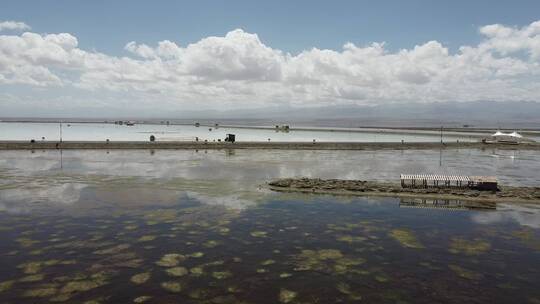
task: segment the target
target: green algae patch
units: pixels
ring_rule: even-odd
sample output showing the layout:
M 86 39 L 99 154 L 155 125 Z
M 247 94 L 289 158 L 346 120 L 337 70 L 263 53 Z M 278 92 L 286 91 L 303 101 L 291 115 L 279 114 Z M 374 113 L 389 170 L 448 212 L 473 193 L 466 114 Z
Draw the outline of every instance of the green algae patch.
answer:
M 202 276 L 204 273 L 204 268 L 202 267 L 194 267 L 190 269 L 190 273 L 194 276 Z
M 222 271 L 220 272 L 214 272 L 212 273 L 212 277 L 213 277 L 220 280 L 225 279 L 226 279 L 232 276 L 232 273 L 228 271 Z
M 14 280 L 10 280 L 8 281 L 0 282 L 0 293 L 3 292 L 7 291 L 7 290 L 11 289 L 11 288 L 15 282 Z
M 35 244 L 41 243 L 39 241 L 33 240 L 29 238 L 21 237 L 22 238 L 17 238 L 16 241 L 22 247 L 27 248 L 32 246 Z
M 358 301 L 362 299 L 362 296 L 359 294 L 355 292 L 353 292 L 349 284 L 348 284 L 344 282 L 341 282 L 336 285 L 336 289 L 341 293 L 348 296 L 350 300 Z
M 135 284 L 142 284 L 146 282 L 150 279 L 151 275 L 149 272 L 144 272 L 146 273 L 141 273 L 133 275 L 130 280 L 132 282 Z
M 514 231 L 511 234 L 512 236 L 520 239 L 524 245 L 534 250 L 539 251 L 540 251 L 540 242 L 534 233 L 534 230 L 530 228 L 524 228 Z
M 88 291 L 108 284 L 108 274 L 103 271 L 102 272 L 98 272 L 88 276 L 89 275 L 80 274 L 76 276 L 73 280 L 68 282 L 60 289 L 58 294 L 53 298 L 50 299 L 51 301 L 56 302 L 61 302 L 69 300 L 70 298 L 79 293 Z
M 368 238 L 357 236 L 347 235 L 337 236 L 336 240 L 341 242 L 352 243 L 365 241 Z
M 375 276 L 375 280 L 380 283 L 385 283 L 389 281 L 389 280 L 388 276 L 387 276 L 383 274 L 379 274 Z
M 200 258 L 204 256 L 204 253 L 202 252 L 195 252 L 193 253 L 188 255 L 189 257 L 196 258 Z
M 144 235 L 146 236 L 142 236 L 136 241 L 141 242 L 146 242 L 155 240 L 158 237 L 154 235 Z
M 482 240 L 477 239 L 470 241 L 464 239 L 458 238 L 453 238 L 450 247 L 449 252 L 456 254 L 461 253 L 467 255 L 479 255 L 486 252 L 490 250 L 491 246 L 489 242 Z
M 62 261 L 56 260 L 47 260 L 45 261 L 34 261 L 21 264 L 17 266 L 17 268 L 22 269 L 25 274 L 35 274 L 41 271 L 43 267 L 49 266 L 53 266 L 58 264 Z
M 421 249 L 425 247 L 419 242 L 414 234 L 410 231 L 406 229 L 394 229 L 389 233 L 389 237 L 390 236 L 400 243 L 403 247 L 419 249 Z
M 203 299 L 208 297 L 210 293 L 207 290 L 203 289 L 194 289 L 189 293 L 189 297 L 195 299 Z
M 264 268 L 260 268 L 255 271 L 260 274 L 265 273 L 269 272 L 268 271 L 268 270 Z
M 171 276 L 180 277 L 188 274 L 188 272 L 187 268 L 183 267 L 174 267 L 166 270 L 167 274 Z
M 49 297 L 55 295 L 58 289 L 54 286 L 56 285 L 46 284 L 48 285 L 43 285 L 34 289 L 29 289 L 25 291 L 22 295 L 24 297 L 31 297 L 38 298 Z
M 296 263 L 295 271 L 320 271 L 328 273 L 332 273 L 343 274 L 352 271 L 354 267 L 365 263 L 365 259 L 358 257 L 352 257 L 343 255 L 340 250 L 332 249 L 323 249 L 319 250 L 303 250 L 295 259 Z
M 226 227 L 221 227 L 223 228 L 219 228 L 219 230 L 218 230 L 220 234 L 225 235 L 229 234 L 230 230 L 230 229 Z
M 165 254 L 160 260 L 155 263 L 158 265 L 164 267 L 172 267 L 176 266 L 180 263 L 185 260 L 185 256 L 181 254 L 171 253 L 169 254 Z
M 270 260 L 266 260 L 260 263 L 261 265 L 266 266 L 270 265 L 275 264 L 275 260 L 269 259 Z
M 130 245 L 128 244 L 120 244 L 116 246 L 115 246 L 100 250 L 94 251 L 93 253 L 97 255 L 111 255 L 116 254 L 130 248 Z
M 456 273 L 459 277 L 464 278 L 470 280 L 478 280 L 482 278 L 483 276 L 482 274 L 463 268 L 457 265 L 448 265 L 449 268 Z
M 123 228 L 126 230 L 135 230 L 139 227 L 136 225 L 128 225 Z
M 148 212 L 144 215 L 145 220 L 158 223 L 161 222 L 174 222 L 178 217 L 178 213 L 176 210 L 172 209 L 158 209 L 160 210 L 155 210 Z
M 177 293 L 181 292 L 183 288 L 183 286 L 180 282 L 168 281 L 169 282 L 165 282 L 161 283 L 161 287 L 170 292 Z
M 69 294 L 78 292 L 82 292 L 86 291 L 105 285 L 105 282 L 97 280 L 81 280 L 79 281 L 75 281 L 67 283 L 66 285 L 62 287 L 61 292 L 61 293 L 65 294 Z
M 254 237 L 258 237 L 260 238 L 265 237 L 267 236 L 267 232 L 261 231 L 253 231 L 249 234 Z
M 213 248 L 221 244 L 219 241 L 211 240 L 204 242 L 203 245 L 204 247 L 209 248 Z
M 285 289 L 281 289 L 278 298 L 280 303 L 289 303 L 293 301 L 297 296 L 297 292 L 292 291 Z
M 281 278 L 288 278 L 292 276 L 292 274 L 290 273 L 282 273 L 278 276 Z
M 150 296 L 141 296 L 136 298 L 132 301 L 137 304 L 147 302 L 149 300 L 153 298 Z
M 45 276 L 43 275 L 45 274 L 33 274 L 35 275 L 30 275 L 19 279 L 19 282 L 35 282 L 43 280 Z

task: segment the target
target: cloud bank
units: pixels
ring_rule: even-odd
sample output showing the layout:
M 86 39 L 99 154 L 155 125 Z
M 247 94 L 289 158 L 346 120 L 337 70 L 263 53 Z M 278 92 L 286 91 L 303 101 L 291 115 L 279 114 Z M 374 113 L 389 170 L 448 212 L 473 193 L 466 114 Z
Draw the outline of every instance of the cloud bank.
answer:
M 501 101 L 540 101 L 540 20 L 520 28 L 496 24 L 480 27 L 478 32 L 482 39 L 477 45 L 463 46 L 453 54 L 441 43 L 435 40 L 393 52 L 386 50 L 384 42 L 361 46 L 346 42 L 340 51 L 314 48 L 295 54 L 291 54 L 264 44 L 257 35 L 238 28 L 221 37 L 208 37 L 184 46 L 166 39 L 153 46 L 133 41 L 125 45 L 126 56 L 115 56 L 79 48 L 78 38 L 68 33 L 44 34 L 25 32 L 20 34 L 0 35 L 0 87 L 24 87 L 33 92 L 45 92 L 58 108 L 76 105 L 104 107 L 122 105 L 137 108 L 159 107 L 200 109 L 216 107 L 255 107 L 273 105 L 314 106 L 338 104 L 375 104 L 386 103 L 488 100 Z M 15 106 L 19 103 L 42 105 L 46 103 L 43 97 L 37 102 L 32 94 L 0 94 L 0 106 Z M 30 28 L 22 22 L 7 21 L 0 23 L 0 29 L 25 30 Z
M 15 31 L 19 31 L 30 30 L 31 29 L 30 26 L 29 26 L 23 22 L 9 21 L 2 21 L 4 22 L 0 22 L 0 31 L 7 30 Z

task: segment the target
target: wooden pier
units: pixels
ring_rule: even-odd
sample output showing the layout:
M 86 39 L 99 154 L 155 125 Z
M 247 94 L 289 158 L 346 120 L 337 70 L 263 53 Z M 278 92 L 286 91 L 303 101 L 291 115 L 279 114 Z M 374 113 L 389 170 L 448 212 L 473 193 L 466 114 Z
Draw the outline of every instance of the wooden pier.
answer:
M 425 174 L 401 174 L 400 177 L 402 188 L 466 188 L 480 190 L 489 190 L 496 191 L 498 188 L 497 178 L 493 176 L 471 176 L 449 175 Z

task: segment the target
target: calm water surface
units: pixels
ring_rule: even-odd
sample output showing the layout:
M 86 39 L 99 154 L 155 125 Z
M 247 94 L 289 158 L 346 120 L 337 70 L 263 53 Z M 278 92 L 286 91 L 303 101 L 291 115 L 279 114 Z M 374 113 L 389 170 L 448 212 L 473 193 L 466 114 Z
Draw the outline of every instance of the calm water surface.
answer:
M 324 142 L 398 142 L 402 140 L 408 142 L 440 142 L 440 132 L 431 132 L 431 134 L 417 134 L 413 131 L 406 133 L 390 133 L 374 132 L 365 128 L 364 132 L 330 131 L 324 130 L 280 132 L 270 129 L 222 128 L 197 127 L 186 125 L 161 125 L 139 124 L 132 126 L 98 123 L 63 123 L 62 128 L 62 140 L 87 141 L 104 141 L 108 139 L 112 141 L 148 141 L 150 136 L 154 135 L 158 141 L 193 141 L 197 137 L 201 140 L 215 141 L 222 140 L 230 133 L 236 134 L 237 141 L 281 141 L 288 142 L 292 141 L 309 142 L 313 140 Z M 60 123 L 0 123 L 0 140 L 43 140 L 58 141 L 60 137 Z M 478 141 L 478 136 L 472 137 L 468 134 L 447 132 L 443 134 L 443 141 Z
M 481 211 L 428 208 L 402 208 L 399 199 L 300 195 L 272 193 L 259 186 L 270 178 L 300 176 L 335 178 L 369 178 L 388 180 L 403 172 L 454 172 L 468 174 L 497 174 L 505 184 L 540 185 L 540 156 L 533 152 L 485 150 L 419 151 L 252 151 L 0 151 L 0 303 L 7 303 L 143 303 L 489 303 L 537 303 L 540 299 L 540 209 L 533 205 L 498 204 L 496 210 Z

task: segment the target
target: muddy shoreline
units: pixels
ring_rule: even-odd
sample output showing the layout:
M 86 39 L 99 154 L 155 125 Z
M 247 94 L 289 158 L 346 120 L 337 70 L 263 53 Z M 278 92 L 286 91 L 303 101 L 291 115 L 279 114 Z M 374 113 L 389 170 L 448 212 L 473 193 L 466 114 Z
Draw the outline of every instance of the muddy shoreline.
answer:
M 294 150 L 382 150 L 386 149 L 393 150 L 424 149 L 422 150 L 432 149 L 436 150 L 443 149 L 491 149 L 530 150 L 540 150 L 540 143 L 523 143 L 518 145 L 498 144 L 487 144 L 479 142 L 450 142 L 441 144 L 437 142 L 322 142 L 237 142 L 233 143 L 227 142 L 215 142 L 191 141 L 173 142 L 127 141 L 65 141 L 61 142 L 51 141 L 37 141 L 33 143 L 29 141 L 0 141 L 0 150 L 77 149 L 194 149 L 271 149 Z
M 321 179 L 299 178 L 286 178 L 272 181 L 267 183 L 268 188 L 274 191 L 283 192 L 292 192 L 322 194 L 359 196 L 374 196 L 408 198 L 418 198 L 452 200 L 460 200 L 481 203 L 495 203 L 499 202 L 512 203 L 540 203 L 540 187 L 521 187 L 499 186 L 499 191 L 482 191 L 471 189 L 436 189 L 432 188 L 420 189 L 403 188 L 397 183 L 354 180 L 343 180 L 333 179 L 325 180 Z

